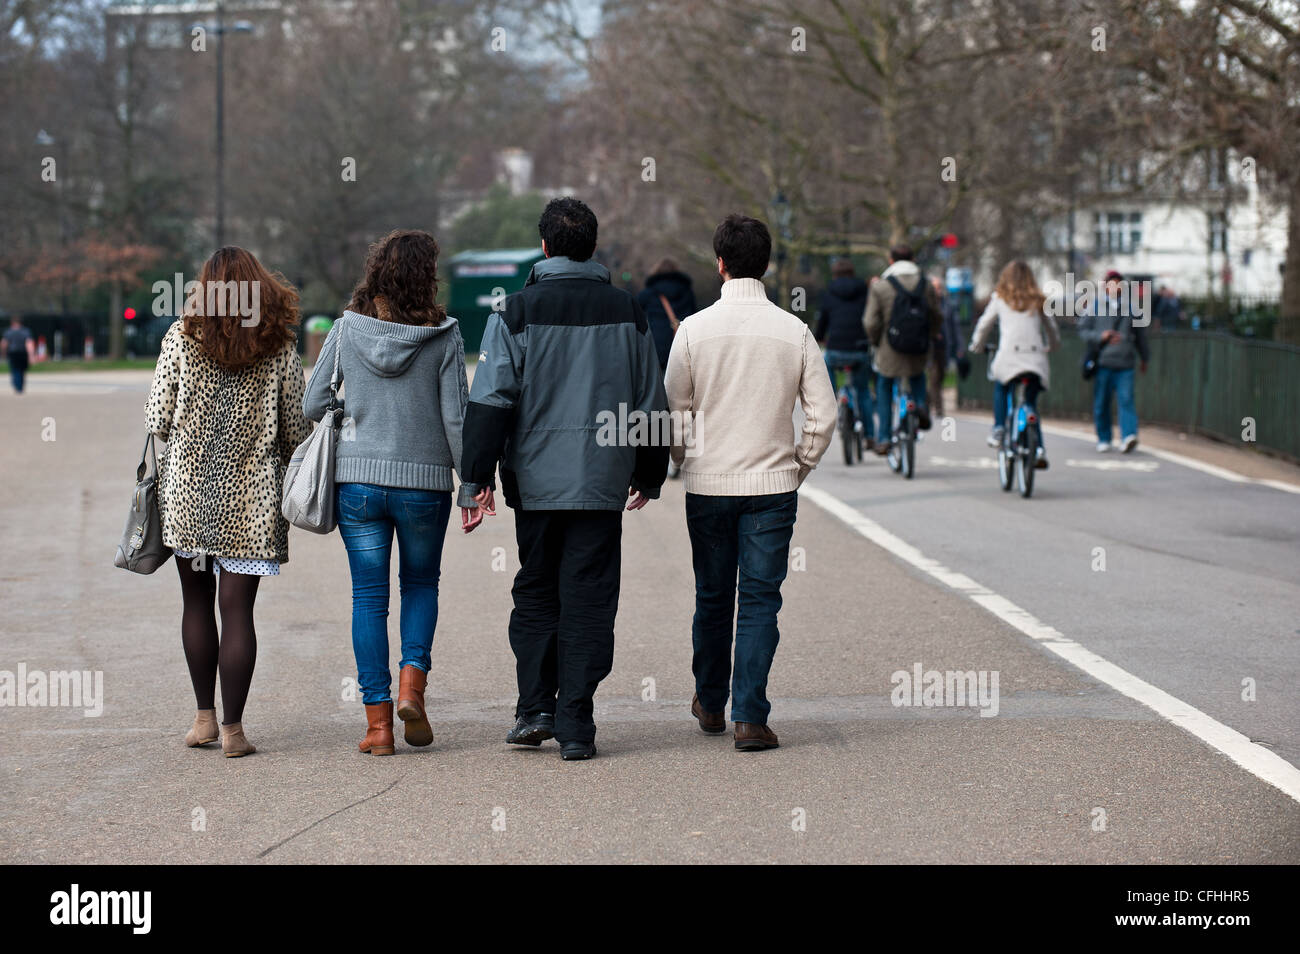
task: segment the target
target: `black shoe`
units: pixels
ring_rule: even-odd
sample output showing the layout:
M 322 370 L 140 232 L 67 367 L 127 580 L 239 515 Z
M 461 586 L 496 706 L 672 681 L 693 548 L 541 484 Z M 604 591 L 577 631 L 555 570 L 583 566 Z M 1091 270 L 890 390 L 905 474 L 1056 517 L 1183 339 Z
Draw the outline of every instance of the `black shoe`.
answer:
M 534 746 L 539 746 L 543 740 L 552 738 L 554 734 L 554 715 L 549 713 L 540 713 L 531 717 L 519 716 L 515 724 L 508 734 L 506 740 L 507 744 L 516 744 Z
M 561 745 L 561 755 L 563 760 L 587 760 L 596 756 L 597 752 L 594 742 L 568 742 Z

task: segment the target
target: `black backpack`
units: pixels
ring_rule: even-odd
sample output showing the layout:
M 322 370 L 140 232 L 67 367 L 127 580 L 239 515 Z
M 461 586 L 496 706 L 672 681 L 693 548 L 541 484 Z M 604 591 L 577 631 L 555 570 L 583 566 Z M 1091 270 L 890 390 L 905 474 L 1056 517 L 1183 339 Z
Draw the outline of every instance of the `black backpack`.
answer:
M 899 354 L 924 354 L 928 352 L 931 340 L 930 326 L 931 320 L 930 308 L 926 298 L 926 280 L 922 273 L 914 292 L 907 291 L 894 275 L 888 276 L 888 280 L 896 292 L 889 319 L 888 329 L 888 340 L 892 349 Z

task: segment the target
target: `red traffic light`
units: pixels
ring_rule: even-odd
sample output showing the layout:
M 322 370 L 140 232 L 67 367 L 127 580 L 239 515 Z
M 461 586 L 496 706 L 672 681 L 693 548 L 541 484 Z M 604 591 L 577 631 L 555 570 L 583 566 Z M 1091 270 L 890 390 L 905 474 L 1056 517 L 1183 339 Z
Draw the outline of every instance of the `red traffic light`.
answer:
M 124 316 L 125 320 L 129 321 L 135 318 L 137 313 L 135 309 L 131 307 L 127 307 L 124 311 Z
M 955 233 L 946 233 L 941 238 L 940 243 L 942 247 L 951 249 L 958 247 L 959 242 L 958 237 Z

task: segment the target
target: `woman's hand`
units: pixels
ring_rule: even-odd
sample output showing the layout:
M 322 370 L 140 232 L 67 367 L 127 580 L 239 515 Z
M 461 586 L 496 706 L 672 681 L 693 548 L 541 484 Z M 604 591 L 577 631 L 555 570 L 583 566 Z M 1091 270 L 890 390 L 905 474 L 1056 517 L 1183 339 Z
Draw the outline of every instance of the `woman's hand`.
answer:
M 462 529 L 464 533 L 470 533 L 481 524 L 484 516 L 495 516 L 495 503 L 492 488 L 485 488 L 474 497 L 478 506 L 472 508 L 462 507 Z

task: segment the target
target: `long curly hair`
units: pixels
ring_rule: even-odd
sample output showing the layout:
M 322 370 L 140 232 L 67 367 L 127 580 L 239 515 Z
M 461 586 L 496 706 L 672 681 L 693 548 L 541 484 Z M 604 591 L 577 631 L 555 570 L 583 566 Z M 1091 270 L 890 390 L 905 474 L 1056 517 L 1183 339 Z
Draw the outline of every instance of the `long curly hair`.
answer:
M 218 364 L 229 371 L 240 371 L 282 350 L 288 343 L 296 341 L 299 316 L 299 294 L 281 274 L 269 272 L 252 253 L 240 247 L 227 246 L 217 250 L 202 266 L 197 284 L 191 291 L 182 312 L 182 332 L 198 340 L 202 350 Z
M 1013 309 L 1017 311 L 1042 311 L 1046 297 L 1039 287 L 1028 264 L 1021 260 L 1014 260 L 1005 266 L 999 275 L 994 292 Z
M 421 230 L 395 230 L 369 248 L 363 277 L 353 290 L 349 310 L 372 317 L 413 325 L 438 325 L 446 318 L 445 309 L 437 303 L 438 286 L 437 263 L 439 247 L 433 235 Z

